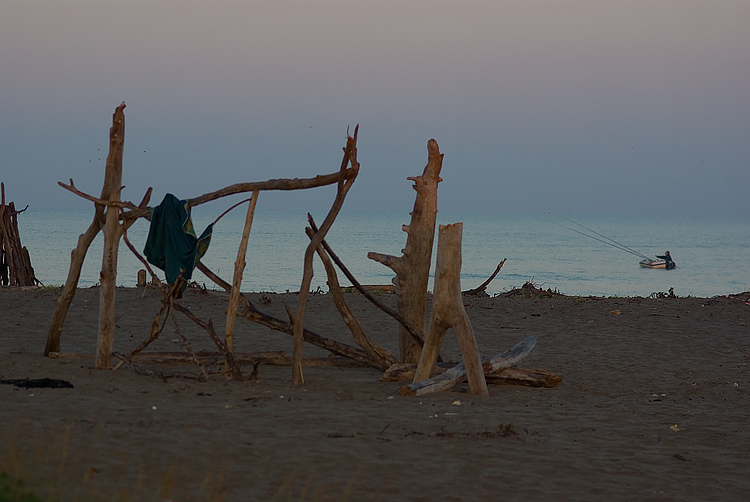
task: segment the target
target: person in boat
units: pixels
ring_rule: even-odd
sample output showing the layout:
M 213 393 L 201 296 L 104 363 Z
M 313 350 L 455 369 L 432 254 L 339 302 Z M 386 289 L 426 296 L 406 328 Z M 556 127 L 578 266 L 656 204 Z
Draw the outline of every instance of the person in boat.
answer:
M 665 260 L 666 264 L 666 269 L 674 269 L 676 266 L 670 255 L 670 251 L 666 251 L 664 256 L 660 256 L 658 255 L 655 257 Z

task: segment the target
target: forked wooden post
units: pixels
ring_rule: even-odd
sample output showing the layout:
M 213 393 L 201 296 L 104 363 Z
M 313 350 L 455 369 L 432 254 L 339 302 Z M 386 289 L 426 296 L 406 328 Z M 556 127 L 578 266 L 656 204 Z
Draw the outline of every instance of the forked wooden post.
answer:
M 470 392 L 476 395 L 485 396 L 489 395 L 483 371 L 481 358 L 468 315 L 464 309 L 460 287 L 462 223 L 457 223 L 450 225 L 440 225 L 431 319 L 413 382 L 429 379 L 434 372 L 441 344 L 448 328 L 452 328 L 456 334 L 459 346 L 465 366 Z
M 117 261 L 121 229 L 119 221 L 119 208 L 109 205 L 106 210 L 104 230 L 104 245 L 102 267 L 100 278 L 100 284 L 99 327 L 96 360 L 95 364 L 97 369 L 107 369 L 111 367 L 115 322 L 115 301 Z M 105 180 L 105 190 L 109 193 L 108 202 L 119 202 L 122 183 L 122 165 L 124 141 L 125 121 L 124 113 L 125 103 L 123 102 L 116 110 L 113 117 L 113 125 L 110 131 L 110 148 L 106 163 Z
M 233 350 L 233 336 L 237 310 L 243 273 L 246 265 L 246 255 L 249 235 L 254 217 L 254 213 L 259 193 L 258 188 L 252 192 L 252 197 L 249 204 L 242 236 L 235 265 L 233 280 L 227 316 L 225 335 L 225 342 L 226 350 L 231 353 Z

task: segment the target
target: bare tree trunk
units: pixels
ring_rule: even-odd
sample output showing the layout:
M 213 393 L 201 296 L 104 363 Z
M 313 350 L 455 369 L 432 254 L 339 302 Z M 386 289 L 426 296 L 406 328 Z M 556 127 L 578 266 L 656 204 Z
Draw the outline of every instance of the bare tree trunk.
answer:
M 450 326 L 456 334 L 466 369 L 470 393 L 485 396 L 489 395 L 482 368 L 481 358 L 469 319 L 463 305 L 460 286 L 462 222 L 450 225 L 441 225 L 439 229 L 439 237 L 432 311 L 430 323 L 415 376 L 415 383 L 430 378 L 435 368 L 439 352 L 445 333 Z
M 435 140 L 431 138 L 428 142 L 428 162 L 421 176 L 407 178 L 413 181 L 417 194 L 409 225 L 402 226 L 407 235 L 407 241 L 401 258 L 372 252 L 367 257 L 390 267 L 396 274 L 394 281 L 398 302 L 399 313 L 416 332 L 425 333 L 426 299 L 432 250 L 434 239 L 437 208 L 437 190 L 443 157 Z M 400 325 L 399 336 L 400 358 L 402 362 L 418 362 L 422 347 L 404 327 Z
M 106 212 L 104 231 L 104 246 L 101 276 L 98 341 L 97 346 L 96 369 L 107 369 L 111 367 L 111 357 L 113 346 L 115 322 L 115 301 L 117 261 L 121 230 L 119 222 L 119 208 L 108 206 Z M 108 202 L 119 202 L 122 182 L 122 163 L 124 143 L 125 123 L 124 111 L 124 101 L 116 110 L 113 117 L 113 125 L 110 131 L 110 148 L 106 163 L 105 180 L 105 189 L 109 186 L 109 192 Z

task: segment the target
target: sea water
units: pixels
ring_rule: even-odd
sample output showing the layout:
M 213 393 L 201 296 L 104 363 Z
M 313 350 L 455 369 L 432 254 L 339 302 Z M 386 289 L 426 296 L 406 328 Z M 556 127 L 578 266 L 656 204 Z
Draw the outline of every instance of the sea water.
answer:
M 750 290 L 750 218 L 723 216 L 647 216 L 599 215 L 499 214 L 461 214 L 438 212 L 439 224 L 463 222 L 462 290 L 477 287 L 489 277 L 501 260 L 508 259 L 487 290 L 490 295 L 506 291 L 530 281 L 538 287 L 553 289 L 568 295 L 595 296 L 647 296 L 673 288 L 675 295 L 709 297 Z M 307 221 L 307 214 L 257 211 L 249 239 L 242 291 L 273 292 L 298 291 L 301 283 L 303 256 L 309 241 L 304 231 Z M 399 256 L 407 236 L 400 228 L 409 221 L 409 214 L 391 213 L 349 213 L 342 211 L 325 239 L 361 284 L 390 284 L 394 275 L 390 269 L 367 258 L 370 251 Z M 46 285 L 61 285 L 66 281 L 72 250 L 93 219 L 93 210 L 29 210 L 18 215 L 22 244 L 28 248 L 37 278 Z M 209 250 L 203 260 L 207 267 L 231 284 L 245 217 L 246 205 L 229 213 L 215 226 Z M 678 267 L 673 270 L 643 269 L 637 264 L 642 258 L 573 232 L 571 228 L 588 233 L 569 219 L 649 257 L 669 250 Z M 103 241 L 100 234 L 89 248 L 78 287 L 89 287 L 99 283 Z M 138 270 L 146 267 L 121 243 L 119 250 L 117 285 L 134 287 Z M 150 223 L 141 218 L 128 231 L 128 238 L 142 254 Z M 218 214 L 196 208 L 193 212 L 195 227 L 199 234 Z M 325 271 L 316 257 L 312 289 L 327 291 Z M 192 280 L 211 289 L 218 288 L 197 269 Z M 350 285 L 344 274 L 338 274 L 341 285 Z M 314 215 L 320 226 L 326 214 Z

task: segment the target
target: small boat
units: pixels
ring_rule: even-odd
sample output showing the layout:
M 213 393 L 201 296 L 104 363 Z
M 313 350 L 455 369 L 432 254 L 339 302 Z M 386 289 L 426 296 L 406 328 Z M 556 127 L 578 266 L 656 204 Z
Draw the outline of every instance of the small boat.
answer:
M 595 240 L 616 248 L 644 259 L 639 262 L 640 267 L 654 269 L 672 269 L 677 268 L 668 251 L 667 250 L 664 257 L 658 256 L 651 258 L 593 230 L 565 217 L 561 215 L 556 215 L 596 235 L 591 235 L 555 222 L 553 221 L 554 224 Z
M 640 267 L 646 268 L 657 269 L 668 269 L 666 260 L 658 258 L 653 259 L 644 259 L 639 262 Z M 670 262 L 670 269 L 675 268 L 674 262 Z
M 644 259 L 639 262 L 640 267 L 646 268 L 657 269 L 666 269 L 666 261 L 662 259 Z

